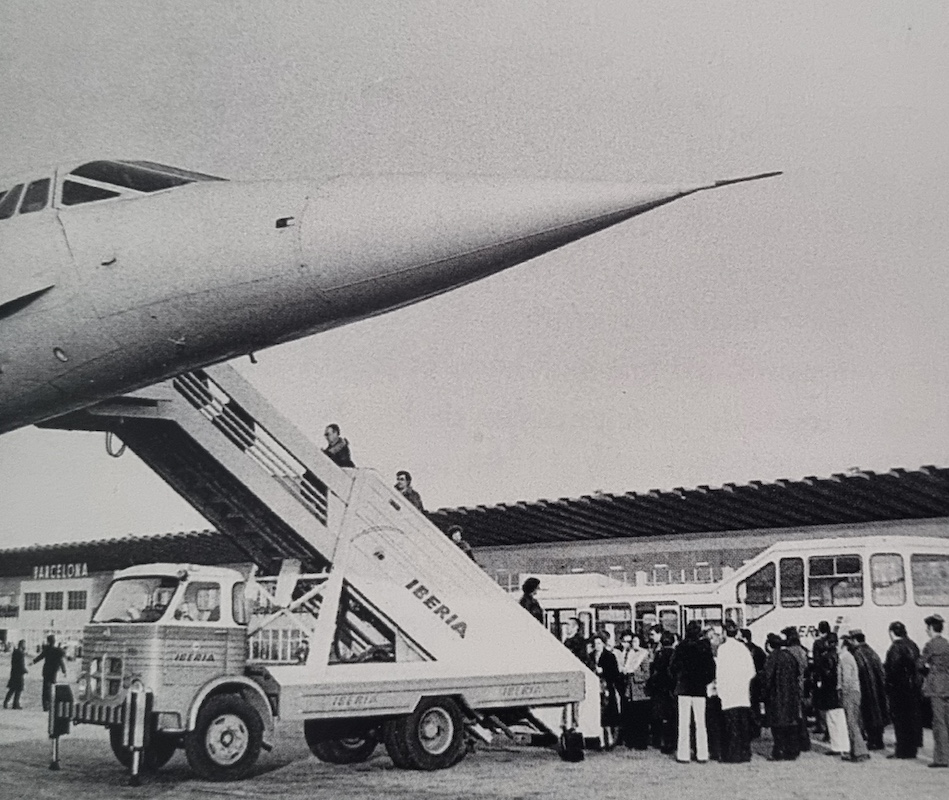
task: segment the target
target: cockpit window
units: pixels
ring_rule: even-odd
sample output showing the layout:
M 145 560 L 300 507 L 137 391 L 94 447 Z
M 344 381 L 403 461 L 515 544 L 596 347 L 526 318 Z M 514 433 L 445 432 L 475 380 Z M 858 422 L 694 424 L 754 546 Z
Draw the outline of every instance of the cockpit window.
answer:
M 0 202 L 0 220 L 9 218 L 14 214 L 24 185 L 20 184 L 7 191 Z
M 81 183 L 74 181 L 66 180 L 63 183 L 62 196 L 62 205 L 68 206 L 91 202 L 118 197 L 120 196 L 119 192 L 107 190 L 96 186 Z
M 20 209 L 20 214 L 26 214 L 42 210 L 46 207 L 48 199 L 51 180 L 47 178 L 31 182 L 26 190 Z
M 213 176 L 192 172 L 147 161 L 94 161 L 83 165 L 73 170 L 70 174 L 79 177 L 139 192 L 148 193 L 175 187 L 198 181 L 222 180 Z

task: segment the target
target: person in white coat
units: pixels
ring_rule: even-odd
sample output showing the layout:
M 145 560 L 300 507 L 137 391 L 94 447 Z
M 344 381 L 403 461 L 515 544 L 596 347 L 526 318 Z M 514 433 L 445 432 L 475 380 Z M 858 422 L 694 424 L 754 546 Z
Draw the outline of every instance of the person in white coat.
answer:
M 749 650 L 736 638 L 740 628 L 733 620 L 729 619 L 724 622 L 725 639 L 719 647 L 716 658 L 717 692 L 721 702 L 723 721 L 721 752 L 721 761 L 727 763 L 747 762 L 751 760 L 751 744 L 750 717 L 751 713 L 750 684 L 755 675 L 754 663 Z

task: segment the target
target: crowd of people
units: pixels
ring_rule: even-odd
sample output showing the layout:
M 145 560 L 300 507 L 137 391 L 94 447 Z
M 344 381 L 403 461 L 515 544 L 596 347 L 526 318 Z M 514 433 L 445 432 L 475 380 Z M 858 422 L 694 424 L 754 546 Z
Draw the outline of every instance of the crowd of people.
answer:
M 883 730 L 892 723 L 896 749 L 887 758 L 915 759 L 922 744 L 923 710 L 926 699 L 931 704 L 934 745 L 931 767 L 949 767 L 949 642 L 943 636 L 944 619 L 938 614 L 925 618 L 928 641 L 921 652 L 908 636 L 904 623 L 895 620 L 889 627 L 890 645 L 883 658 L 872 649 L 862 631 L 854 628 L 840 635 L 822 621 L 810 652 L 802 645 L 796 627 L 767 635 L 764 650 L 753 642 L 751 633 L 729 618 L 720 626 L 706 627 L 696 619 L 687 624 L 683 638 L 657 624 L 649 628 L 645 642 L 636 631 L 626 630 L 612 637 L 600 632 L 584 638 L 577 619 L 568 620 L 563 644 L 600 678 L 603 744 L 608 750 L 618 745 L 643 750 L 653 747 L 681 762 L 718 760 L 729 764 L 750 761 L 753 742 L 765 727 L 772 729 L 771 761 L 793 760 L 811 748 L 812 735 L 822 737 L 827 754 L 855 764 L 869 760 L 871 751 L 884 751 Z M 537 578 L 526 580 L 521 605 L 542 621 L 543 612 L 535 596 L 538 586 Z

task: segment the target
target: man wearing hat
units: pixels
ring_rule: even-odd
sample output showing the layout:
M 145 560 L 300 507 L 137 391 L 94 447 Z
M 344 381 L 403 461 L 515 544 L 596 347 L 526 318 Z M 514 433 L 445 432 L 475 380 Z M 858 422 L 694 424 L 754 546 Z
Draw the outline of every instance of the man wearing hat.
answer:
M 939 768 L 949 767 L 949 642 L 943 636 L 944 619 L 941 615 L 935 614 L 925 618 L 929 640 L 924 647 L 919 660 L 921 670 L 925 675 L 922 689 L 923 695 L 929 698 L 932 706 L 932 726 L 934 742 L 933 757 L 930 767 Z

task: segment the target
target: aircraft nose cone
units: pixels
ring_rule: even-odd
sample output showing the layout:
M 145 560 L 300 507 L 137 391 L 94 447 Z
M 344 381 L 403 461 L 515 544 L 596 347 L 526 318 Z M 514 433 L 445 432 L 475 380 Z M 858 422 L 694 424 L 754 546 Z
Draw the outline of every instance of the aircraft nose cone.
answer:
M 501 179 L 395 175 L 391 176 L 338 178 L 320 187 L 308 204 L 301 233 L 304 256 L 321 272 L 327 293 L 358 294 L 364 304 L 374 292 L 388 297 L 397 305 L 413 302 L 500 271 L 689 194 L 735 181 L 675 186 L 644 186 L 636 184 L 557 181 L 509 181 Z

